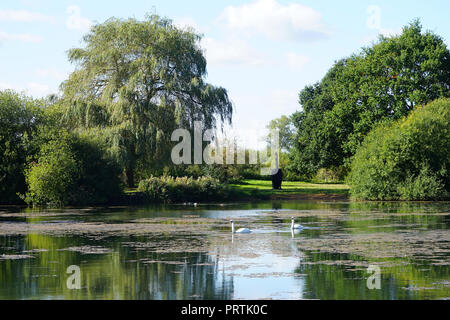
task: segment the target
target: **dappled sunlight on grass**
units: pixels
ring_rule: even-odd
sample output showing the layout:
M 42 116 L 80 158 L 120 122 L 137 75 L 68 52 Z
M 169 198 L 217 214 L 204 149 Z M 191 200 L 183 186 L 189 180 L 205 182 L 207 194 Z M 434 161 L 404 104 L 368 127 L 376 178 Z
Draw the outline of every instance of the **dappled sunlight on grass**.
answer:
M 348 194 L 350 187 L 344 184 L 321 184 L 302 182 L 283 182 L 282 186 L 282 190 L 272 190 L 272 185 L 271 181 L 257 180 L 245 180 L 243 184 L 235 184 L 231 186 L 234 191 L 242 193 L 243 196 L 249 196 L 265 198 L 265 197 L 282 196 L 308 195 L 335 194 L 343 196 L 349 195 Z

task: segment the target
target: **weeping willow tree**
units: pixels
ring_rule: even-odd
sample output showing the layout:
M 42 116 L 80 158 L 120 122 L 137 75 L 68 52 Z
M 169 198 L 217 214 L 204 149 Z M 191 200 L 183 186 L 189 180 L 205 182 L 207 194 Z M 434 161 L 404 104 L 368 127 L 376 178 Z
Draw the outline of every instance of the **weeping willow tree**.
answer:
M 215 129 L 218 123 L 231 122 L 233 107 L 226 90 L 206 83 L 206 61 L 199 44 L 201 37 L 191 29 L 180 29 L 174 26 L 171 20 L 150 14 L 143 22 L 133 19 L 124 20 L 112 18 L 101 24 L 95 25 L 83 38 L 83 47 L 69 50 L 68 54 L 70 62 L 76 65 L 76 69 L 62 85 L 66 122 L 77 129 L 94 131 L 104 136 L 110 145 L 110 149 L 124 168 L 128 186 L 134 186 L 134 171 L 137 161 L 143 161 L 150 166 L 155 165 L 169 159 L 171 144 L 171 134 L 175 128 L 180 127 L 192 130 L 195 121 L 201 121 L 206 129 Z

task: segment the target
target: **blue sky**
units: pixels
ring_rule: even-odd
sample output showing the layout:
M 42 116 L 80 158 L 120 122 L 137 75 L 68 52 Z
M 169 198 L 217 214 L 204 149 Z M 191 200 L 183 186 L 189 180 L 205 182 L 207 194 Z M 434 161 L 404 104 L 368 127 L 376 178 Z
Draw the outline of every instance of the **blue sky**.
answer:
M 81 37 L 93 23 L 100 23 L 113 16 L 122 18 L 133 17 L 140 19 L 147 13 L 155 13 L 173 19 L 178 26 L 192 26 L 204 35 L 202 43 L 208 63 L 208 82 L 227 88 L 236 108 L 233 128 L 239 136 L 253 136 L 259 133 L 271 119 L 294 112 L 300 108 L 297 101 L 298 92 L 306 85 L 319 81 L 336 60 L 359 51 L 361 47 L 370 44 L 380 32 L 387 35 L 399 33 L 402 27 L 419 17 L 425 29 L 433 31 L 442 36 L 447 43 L 450 38 L 450 3 L 444 0 L 422 1 L 380 1 L 284 0 L 218 1 L 194 0 L 186 1 L 164 0 L 91 1 L 79 0 L 1 0 L 0 5 L 0 89 L 11 88 L 38 97 L 57 91 L 59 84 L 74 70 L 67 60 L 66 50 L 80 45 Z

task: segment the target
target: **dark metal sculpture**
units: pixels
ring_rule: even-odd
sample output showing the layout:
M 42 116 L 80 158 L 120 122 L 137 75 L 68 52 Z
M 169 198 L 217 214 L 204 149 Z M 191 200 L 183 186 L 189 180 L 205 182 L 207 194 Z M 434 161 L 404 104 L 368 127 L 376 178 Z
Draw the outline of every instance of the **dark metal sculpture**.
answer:
M 275 190 L 281 190 L 282 183 L 283 177 L 283 173 L 281 169 L 279 167 L 278 153 L 275 153 L 275 168 L 272 172 L 272 188 Z

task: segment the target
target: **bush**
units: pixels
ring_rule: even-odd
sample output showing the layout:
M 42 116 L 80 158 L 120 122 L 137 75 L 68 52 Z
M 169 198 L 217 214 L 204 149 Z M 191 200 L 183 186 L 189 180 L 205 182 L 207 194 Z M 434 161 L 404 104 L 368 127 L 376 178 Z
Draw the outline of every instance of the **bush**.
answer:
M 33 135 L 42 118 L 42 111 L 39 107 L 40 102 L 16 93 L 7 89 L 6 91 L 0 91 L 0 203 L 18 203 L 20 200 L 16 193 L 24 193 L 26 190 L 26 183 L 24 173 L 28 152 L 25 141 L 28 138 Z
M 52 141 L 43 146 L 41 150 L 41 155 L 37 163 L 32 163 L 30 168 L 26 173 L 26 179 L 28 186 L 28 191 L 24 199 L 28 204 L 41 205 L 52 204 L 50 205 L 61 206 L 69 202 L 69 194 L 79 175 L 78 163 L 65 140 Z
M 167 203 L 186 202 L 195 202 L 227 199 L 229 192 L 228 186 L 220 183 L 219 180 L 209 177 L 201 177 L 197 179 L 189 177 L 176 177 L 163 176 L 161 177 L 153 177 L 143 180 L 139 183 L 138 191 L 144 193 L 148 201 L 153 202 L 163 202 Z
M 450 180 L 450 99 L 439 99 L 425 106 L 418 107 L 406 118 L 393 122 L 381 124 L 369 134 L 355 156 L 352 162 L 352 169 L 349 179 L 352 196 L 357 199 L 378 200 L 436 200 L 449 198 Z
M 61 130 L 59 136 L 44 143 L 41 147 L 36 161 L 32 163 L 26 173 L 26 179 L 29 190 L 23 198 L 28 204 L 60 206 L 68 205 L 91 205 L 107 203 L 121 194 L 121 185 L 119 177 L 121 170 L 115 163 L 106 156 L 105 148 L 99 139 L 86 135 L 72 134 Z M 42 136 L 49 135 L 49 130 L 41 133 L 41 139 L 45 140 Z
M 331 169 L 322 168 L 318 170 L 314 179 L 312 179 L 313 182 L 322 183 L 337 183 L 342 182 L 345 178 L 345 170 L 344 165 L 340 167 Z

